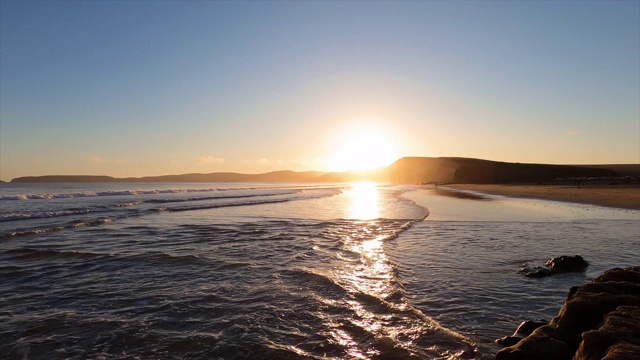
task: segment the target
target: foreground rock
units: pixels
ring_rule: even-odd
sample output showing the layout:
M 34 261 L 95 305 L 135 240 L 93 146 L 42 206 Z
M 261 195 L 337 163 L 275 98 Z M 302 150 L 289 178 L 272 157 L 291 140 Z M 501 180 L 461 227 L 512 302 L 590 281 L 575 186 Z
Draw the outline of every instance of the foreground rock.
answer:
M 589 264 L 585 259 L 578 255 L 573 256 L 562 256 L 550 259 L 545 264 L 546 268 L 538 267 L 532 268 L 524 268 L 519 271 L 524 272 L 526 277 L 535 277 L 537 278 L 550 276 L 558 273 L 571 272 L 581 272 L 585 271 Z
M 616 268 L 607 271 L 590 283 L 571 288 L 566 300 L 558 315 L 549 324 L 538 328 L 530 335 L 516 344 L 501 350 L 496 355 L 496 360 L 532 360 L 536 359 L 559 360 L 593 360 L 597 359 L 616 360 L 640 360 L 640 265 L 623 269 Z
M 521 323 L 513 335 L 503 337 L 494 341 L 501 346 L 511 346 L 516 344 L 524 338 L 528 336 L 536 329 L 542 326 L 547 325 L 547 322 L 543 320 L 534 321 L 528 320 Z

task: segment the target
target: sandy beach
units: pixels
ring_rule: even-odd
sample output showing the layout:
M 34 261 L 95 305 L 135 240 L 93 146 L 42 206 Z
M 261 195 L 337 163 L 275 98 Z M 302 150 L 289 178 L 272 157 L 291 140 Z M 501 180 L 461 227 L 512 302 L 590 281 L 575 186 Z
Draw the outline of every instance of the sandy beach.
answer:
M 640 184 L 616 185 L 581 185 L 577 186 L 571 185 L 490 185 L 468 184 L 457 184 L 455 185 L 447 185 L 448 188 L 478 192 L 489 194 L 520 198 L 528 198 L 570 202 L 620 208 L 640 210 Z
M 636 203 L 635 207 L 630 206 L 624 207 L 624 198 L 623 194 L 616 194 L 621 203 L 610 202 L 597 204 L 586 196 L 590 194 L 596 194 L 603 198 L 607 197 L 607 192 L 573 190 L 578 194 L 571 198 L 550 195 L 542 190 L 552 187 L 519 185 L 515 186 L 485 185 L 448 185 L 436 188 L 426 187 L 405 193 L 403 197 L 413 201 L 429 210 L 428 220 L 441 221 L 510 221 L 543 222 L 569 221 L 591 219 L 627 219 L 640 220 L 640 210 L 637 205 L 640 188 L 634 187 L 626 190 L 635 194 Z M 556 193 L 561 193 L 560 186 L 556 188 Z

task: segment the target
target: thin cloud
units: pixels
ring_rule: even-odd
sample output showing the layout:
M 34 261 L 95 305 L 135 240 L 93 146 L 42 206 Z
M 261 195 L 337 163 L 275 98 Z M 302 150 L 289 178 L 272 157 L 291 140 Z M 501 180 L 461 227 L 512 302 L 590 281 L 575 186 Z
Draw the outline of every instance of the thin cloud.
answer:
M 91 163 L 96 164 L 122 164 L 129 163 L 129 160 L 125 159 L 111 159 L 105 158 L 98 156 L 91 156 L 86 159 Z
M 204 156 L 200 157 L 197 157 L 196 160 L 198 163 L 203 164 L 210 164 L 214 163 L 217 164 L 221 164 L 225 162 L 225 160 L 221 158 L 217 158 L 212 156 Z
M 258 159 L 257 162 L 260 165 L 267 166 L 272 165 L 272 163 L 269 159 L 263 158 L 262 159 Z

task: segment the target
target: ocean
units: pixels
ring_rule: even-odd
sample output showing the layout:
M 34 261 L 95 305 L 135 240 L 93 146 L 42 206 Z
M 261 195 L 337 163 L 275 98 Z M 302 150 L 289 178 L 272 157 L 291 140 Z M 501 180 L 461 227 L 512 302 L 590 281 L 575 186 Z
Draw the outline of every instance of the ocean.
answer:
M 570 286 L 584 283 L 609 268 L 640 264 L 640 211 L 533 200 L 494 197 L 491 201 L 461 199 L 437 195 L 433 191 L 415 186 L 366 183 L 340 184 L 173 183 L 35 184 L 0 184 L 0 358 L 14 359 L 491 359 L 498 348 L 492 341 L 512 332 L 525 319 L 550 319 L 557 314 Z M 542 279 L 529 279 L 516 272 L 523 264 L 542 265 L 550 256 L 582 254 L 591 264 L 585 273 L 562 274 Z

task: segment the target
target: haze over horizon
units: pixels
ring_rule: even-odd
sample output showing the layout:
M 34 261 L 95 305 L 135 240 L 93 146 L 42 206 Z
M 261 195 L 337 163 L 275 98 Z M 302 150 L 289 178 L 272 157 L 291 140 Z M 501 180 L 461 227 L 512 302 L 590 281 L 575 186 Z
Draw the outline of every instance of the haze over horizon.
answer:
M 216 172 L 262 173 L 279 170 L 320 171 L 364 170 L 388 164 L 404 156 L 459 156 L 511 162 L 561 164 L 609 164 L 640 163 L 640 1 L 576 2 L 135 2 L 1 1 L 0 6 L 0 179 L 7 181 L 22 176 L 73 174 L 127 177 Z

